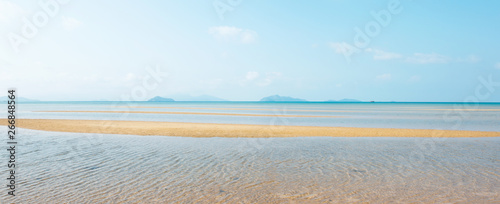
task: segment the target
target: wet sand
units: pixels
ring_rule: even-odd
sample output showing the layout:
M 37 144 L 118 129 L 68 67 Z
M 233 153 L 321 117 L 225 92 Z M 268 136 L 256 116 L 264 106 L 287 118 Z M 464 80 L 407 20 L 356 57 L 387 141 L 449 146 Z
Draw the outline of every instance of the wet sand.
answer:
M 97 120 L 67 120 L 45 119 L 19 119 L 15 122 L 17 127 L 38 130 L 61 132 L 90 133 L 115 134 L 172 136 L 197 137 L 247 137 L 251 138 L 274 137 L 300 137 L 319 136 L 342 137 L 500 137 L 500 132 L 476 131 L 454 130 L 409 129 L 383 128 L 364 128 L 342 127 L 291 126 L 265 125 L 222 124 L 200 123 L 164 122 L 140 121 L 119 121 Z M 8 125 L 6 120 L 1 120 L 0 125 Z

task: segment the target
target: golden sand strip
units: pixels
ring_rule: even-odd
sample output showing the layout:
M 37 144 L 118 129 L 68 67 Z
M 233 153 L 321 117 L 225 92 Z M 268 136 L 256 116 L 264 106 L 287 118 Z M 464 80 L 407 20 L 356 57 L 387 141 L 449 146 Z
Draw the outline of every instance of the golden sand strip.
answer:
M 36 112 L 43 112 L 72 113 L 132 113 L 153 114 L 182 114 L 203 115 L 214 115 L 235 116 L 251 116 L 256 117 L 254 116 L 267 117 L 309 117 L 328 118 L 335 118 L 346 117 L 344 116 L 326 116 L 304 115 L 283 115 L 261 114 L 246 114 L 224 113 L 214 113 L 192 112 L 170 112 L 150 111 L 33 111 Z
M 197 137 L 297 137 L 320 136 L 343 137 L 500 137 L 500 132 L 445 130 L 415 129 L 377 128 L 328 127 L 304 126 L 284 126 L 262 125 L 226 124 L 194 123 L 166 122 L 136 121 L 118 121 L 96 120 L 63 120 L 41 119 L 18 119 L 16 124 L 18 127 L 37 130 L 64 132 L 89 133 L 116 134 L 143 135 L 174 136 Z M 0 120 L 0 125 L 7 125 L 7 120 Z

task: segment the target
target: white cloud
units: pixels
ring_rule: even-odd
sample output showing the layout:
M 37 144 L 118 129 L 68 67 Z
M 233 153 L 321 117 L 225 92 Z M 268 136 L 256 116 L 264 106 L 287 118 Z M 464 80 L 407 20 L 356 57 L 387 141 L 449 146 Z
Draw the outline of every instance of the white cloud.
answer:
M 410 57 L 407 57 L 406 61 L 413 63 L 422 64 L 441 63 L 447 63 L 453 60 L 449 57 L 442 55 L 434 53 L 429 54 L 421 53 L 414 53 L 414 55 Z
M 402 55 L 397 53 L 386 52 L 381 50 L 369 48 L 365 49 L 366 52 L 369 52 L 374 54 L 373 57 L 374 60 L 388 60 L 397 59 L 402 57 Z
M 124 81 L 133 81 L 137 80 L 138 77 L 136 75 L 132 73 L 128 73 L 124 78 Z
M 391 74 L 387 73 L 385 74 L 384 74 L 376 76 L 376 79 L 379 80 L 384 81 L 386 80 L 390 80 L 391 78 Z
M 244 78 L 239 81 L 239 82 L 241 86 L 245 86 L 250 83 L 257 79 L 258 78 L 260 74 L 258 72 L 252 71 L 248 71 L 250 72 L 247 72 Z
M 475 63 L 480 61 L 480 58 L 474 55 L 469 55 L 468 57 L 464 58 L 458 58 L 457 60 L 458 62 L 462 62 Z
M 496 69 L 500 69 L 500 62 L 498 63 L 496 63 L 495 67 Z
M 15 20 L 21 16 L 25 13 L 25 10 L 21 8 L 21 7 L 14 3 L 11 2 L 13 1 L 0 0 L 0 23 L 9 23 L 14 20 Z
M 246 76 L 246 80 L 249 81 L 251 81 L 255 79 L 259 76 L 259 73 L 257 72 L 247 72 Z
M 340 54 L 348 54 L 352 52 L 359 52 L 359 49 L 352 46 L 345 42 L 333 42 L 329 43 L 329 46 L 334 49 L 335 53 Z
M 74 18 L 70 17 L 63 16 L 62 19 L 62 23 L 64 28 L 68 30 L 72 30 L 80 26 L 81 24 L 81 22 Z
M 225 26 L 215 26 L 209 28 L 208 32 L 216 38 L 218 39 L 225 40 L 234 41 L 246 44 L 256 42 L 258 36 L 256 32 L 252 30 L 239 28 L 235 27 Z
M 247 72 L 244 78 L 239 81 L 240 85 L 243 86 L 250 85 L 254 85 L 262 87 L 268 86 L 274 82 L 274 81 L 282 76 L 282 72 L 266 72 L 265 74 L 261 74 L 257 72 L 253 71 L 248 71 L 250 72 Z
M 408 80 L 410 82 L 417 82 L 421 80 L 421 77 L 417 75 L 413 75 L 415 76 L 411 76 Z
M 277 78 L 281 77 L 282 75 L 282 73 L 278 72 L 268 72 L 267 74 L 266 72 L 266 77 L 261 81 L 256 84 L 259 86 L 264 87 L 269 85 Z
M 0 66 L 5 67 L 9 67 L 13 65 L 9 62 L 5 60 L 1 59 L 0 60 Z
M 391 60 L 403 58 L 406 62 L 418 64 L 435 64 L 440 63 L 442 64 L 454 62 L 457 63 L 475 63 L 480 61 L 481 59 L 475 55 L 472 54 L 466 57 L 460 58 L 454 58 L 447 56 L 435 53 L 415 53 L 410 56 L 405 56 L 401 54 L 397 53 L 389 52 L 377 49 L 368 48 L 363 51 L 373 54 L 373 60 Z M 347 44 L 337 43 L 330 43 L 331 47 L 336 49 L 336 52 L 339 53 L 346 52 L 348 48 L 345 47 L 350 45 Z

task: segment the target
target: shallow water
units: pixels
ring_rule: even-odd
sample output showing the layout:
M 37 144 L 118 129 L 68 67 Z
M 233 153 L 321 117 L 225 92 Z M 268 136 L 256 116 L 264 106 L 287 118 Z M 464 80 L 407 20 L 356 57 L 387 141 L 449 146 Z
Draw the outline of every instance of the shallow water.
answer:
M 500 138 L 339 138 L 321 137 L 299 138 L 186 138 L 176 137 L 113 135 L 48 132 L 23 129 L 18 129 L 18 143 L 17 196 L 13 199 L 7 195 L 6 187 L 0 195 L 1 203 L 113 203 L 162 202 L 203 203 L 226 202 L 256 203 L 273 202 L 340 203 L 362 201 L 381 203 L 386 202 L 415 202 L 438 203 L 452 202 L 479 203 L 500 203 Z M 7 177 L 6 165 L 1 165 L 2 176 Z M 7 151 L 1 151 L 1 158 L 7 158 Z M 0 142 L 5 145 L 7 138 L 1 137 Z M 6 127 L 0 126 L 0 132 L 7 132 Z
M 150 102 L 40 102 L 38 103 L 25 103 L 18 105 L 18 114 L 19 118 L 44 119 L 71 119 L 94 120 L 118 120 L 182 122 L 243 124 L 280 125 L 319 126 L 359 127 L 390 128 L 431 129 L 466 130 L 491 131 L 500 131 L 500 103 L 478 104 L 438 103 L 280 103 L 258 102 L 160 102 L 156 103 Z M 339 118 L 273 117 L 249 116 L 205 115 L 177 114 L 118 113 L 36 112 L 34 111 L 146 111 L 179 112 L 218 113 L 247 114 L 287 115 L 338 116 L 343 116 Z M 5 113 L 5 106 L 0 106 L 0 116 Z M 483 110 L 495 110 L 493 111 L 481 111 Z

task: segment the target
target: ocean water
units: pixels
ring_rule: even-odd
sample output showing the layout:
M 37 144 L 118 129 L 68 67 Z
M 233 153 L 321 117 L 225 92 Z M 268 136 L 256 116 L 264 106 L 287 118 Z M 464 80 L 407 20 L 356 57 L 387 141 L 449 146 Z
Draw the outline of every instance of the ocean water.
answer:
M 358 138 L 336 137 L 262 138 L 203 138 L 68 133 L 18 129 L 17 145 L 16 197 L 7 196 L 6 178 L 0 196 L 0 203 L 215 203 L 345 203 L 354 202 L 389 203 L 397 202 L 454 203 L 500 203 L 500 138 Z M 417 103 L 252 103 L 248 102 L 188 103 L 150 103 L 118 104 L 110 102 L 46 102 L 42 103 L 25 103 L 18 106 L 18 118 L 126 120 L 250 124 L 417 128 L 500 131 L 500 104 L 481 104 L 473 109 L 463 109 L 463 104 Z M 59 110 L 70 111 L 98 111 L 109 110 L 136 111 L 145 109 L 152 111 L 285 115 L 316 115 L 343 116 L 343 118 L 228 116 L 177 114 L 39 112 Z M 3 163 L 0 168 L 3 179 L 8 177 L 7 163 L 8 152 L 4 150 L 0 152 Z M 0 143 L 6 147 L 7 137 L 0 137 Z M 7 133 L 7 128 L 0 125 L 0 131 Z
M 293 138 L 197 138 L 154 136 L 108 135 L 50 132 L 21 129 L 18 143 L 17 194 L 15 198 L 8 196 L 5 187 L 0 197 L 3 203 L 171 203 L 175 201 L 182 203 L 264 203 L 273 202 L 324 203 L 369 202 L 382 203 L 386 202 L 465 203 L 498 203 L 500 199 L 500 138 L 449 138 L 436 140 L 420 138 L 335 138 L 323 137 Z M 1 165 L 2 177 L 7 178 L 5 165 Z M 7 151 L 1 151 L 1 158 L 7 158 Z M 6 131 L 6 127 L 1 127 L 0 131 Z M 0 142 L 5 143 L 3 137 Z
M 500 131 L 500 103 L 465 104 L 455 103 L 282 103 L 250 102 L 161 102 L 157 103 L 147 102 L 45 102 L 41 103 L 27 103 L 19 105 L 18 114 L 20 118 L 45 119 L 67 119 L 153 121 L 180 122 L 213 123 L 246 124 L 277 125 L 322 126 L 398 128 L 427 129 Z M 134 111 L 168 112 L 218 113 L 241 114 L 263 114 L 272 116 L 245 116 L 223 115 L 157 114 L 133 113 Z M 36 112 L 39 111 L 123 111 L 115 113 L 78 112 Z M 330 118 L 320 117 L 272 117 L 280 115 L 331 116 L 339 116 Z M 0 107 L 1 111 L 7 107 Z

